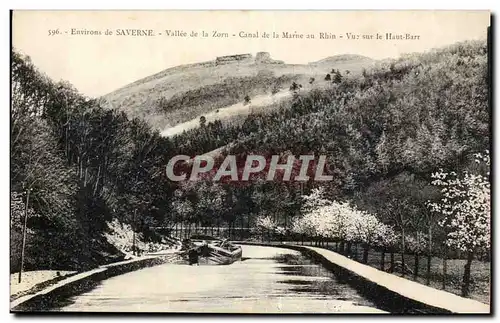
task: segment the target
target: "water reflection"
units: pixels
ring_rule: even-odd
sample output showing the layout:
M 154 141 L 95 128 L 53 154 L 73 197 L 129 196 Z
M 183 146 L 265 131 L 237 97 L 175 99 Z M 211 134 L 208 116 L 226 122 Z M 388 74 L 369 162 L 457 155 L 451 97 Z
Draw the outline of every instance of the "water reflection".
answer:
M 91 291 L 71 299 L 71 304 L 62 308 L 61 311 L 152 312 L 202 312 L 225 313 L 336 313 L 382 312 L 375 305 L 361 296 L 352 288 L 345 284 L 339 283 L 333 274 L 320 265 L 308 260 L 297 252 L 281 248 L 253 246 L 243 246 L 243 254 L 246 259 L 228 266 L 203 266 L 165 265 L 147 268 L 105 280 L 101 284 Z

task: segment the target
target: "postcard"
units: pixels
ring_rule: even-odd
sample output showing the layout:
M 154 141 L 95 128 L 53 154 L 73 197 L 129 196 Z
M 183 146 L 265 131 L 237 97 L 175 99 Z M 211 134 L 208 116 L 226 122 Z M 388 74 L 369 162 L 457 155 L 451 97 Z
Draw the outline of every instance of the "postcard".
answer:
M 15 10 L 11 12 L 10 241 L 10 309 L 12 313 L 63 312 L 261 314 L 491 314 L 491 144 L 491 36 L 489 11 L 103 11 L 43 11 Z

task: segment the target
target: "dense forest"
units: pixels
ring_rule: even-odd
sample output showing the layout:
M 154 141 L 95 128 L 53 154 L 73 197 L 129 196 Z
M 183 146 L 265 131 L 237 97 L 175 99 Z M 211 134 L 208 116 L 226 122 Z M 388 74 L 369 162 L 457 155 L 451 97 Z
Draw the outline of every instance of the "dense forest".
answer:
M 330 198 L 354 200 L 362 208 L 373 211 L 385 220 L 390 221 L 396 211 L 386 206 L 391 205 L 415 220 L 424 219 L 429 212 L 426 201 L 437 197 L 438 192 L 431 184 L 431 174 L 440 169 L 458 172 L 473 167 L 474 154 L 489 149 L 489 128 L 490 112 L 488 106 L 487 51 L 485 42 L 469 42 L 455 45 L 429 53 L 407 55 L 397 60 L 381 62 L 377 68 L 358 75 L 343 75 L 341 83 L 332 84 L 329 89 L 296 94 L 292 104 L 273 113 L 249 115 L 242 125 L 224 125 L 220 122 L 211 123 L 173 138 L 186 155 L 195 155 L 227 145 L 222 155 L 229 153 L 244 156 L 248 154 L 279 154 L 284 155 L 323 154 L 328 156 L 327 170 L 334 176 L 334 180 L 322 185 Z M 250 187 L 231 187 L 232 195 L 243 194 L 251 202 L 239 203 L 239 215 L 273 214 L 284 223 L 299 212 L 300 201 L 297 197 L 318 185 L 312 182 L 303 185 L 261 181 Z M 219 186 L 212 183 L 201 182 L 195 184 L 191 183 L 184 188 L 186 198 L 174 198 L 175 202 L 190 210 L 197 207 L 189 195 L 199 190 L 196 186 Z
M 448 233 L 440 223 L 444 217 L 434 214 L 429 202 L 440 202 L 442 190 L 433 182 L 435 173 L 487 172 L 476 164 L 477 153 L 485 153 L 490 148 L 490 122 L 487 45 L 483 41 L 462 43 L 425 53 L 404 55 L 400 59 L 381 61 L 375 68 L 359 73 L 337 73 L 327 88 L 308 91 L 293 88 L 293 102 L 264 114 L 250 114 L 243 123 L 201 123 L 200 127 L 170 138 L 162 137 L 140 120 L 127 118 L 126 114 L 100 107 L 98 101 L 81 95 L 70 84 L 53 81 L 37 70 L 28 57 L 12 52 L 11 186 L 11 234 L 12 255 L 11 270 L 17 270 L 23 214 L 28 209 L 27 267 L 48 268 L 54 265 L 71 268 L 87 268 L 120 257 L 120 251 L 104 238 L 109 222 L 116 220 L 129 224 L 148 239 L 158 239 L 155 227 L 171 227 L 175 225 L 225 227 L 224 234 L 231 234 L 231 228 L 242 227 L 256 229 L 267 219 L 291 238 L 311 199 L 321 186 L 322 198 L 340 203 L 348 202 L 361 212 L 372 213 L 379 222 L 415 237 L 432 232 L 434 246 L 431 252 L 441 253 Z M 166 178 L 165 167 L 171 157 L 180 154 L 192 156 L 203 154 L 222 147 L 219 158 L 232 153 L 243 159 L 247 154 L 278 154 L 282 156 L 307 154 L 328 155 L 326 170 L 334 179 L 328 183 L 268 181 L 258 176 L 253 178 L 251 185 L 204 180 L 173 183 Z M 198 106 L 202 101 L 196 97 L 186 99 L 175 97 L 160 104 L 161 109 L 177 108 L 187 101 Z M 234 98 L 240 100 L 245 91 L 239 91 Z M 214 93 L 219 97 L 226 99 L 224 93 Z
M 37 70 L 28 57 L 12 52 L 11 160 L 11 237 L 12 253 L 11 270 L 19 270 L 19 253 L 24 211 L 28 210 L 28 234 L 26 250 L 26 268 L 49 268 L 55 265 L 62 268 L 80 269 L 94 266 L 120 257 L 120 251 L 108 243 L 102 233 L 108 230 L 107 222 L 116 219 L 131 224 L 137 231 L 146 231 L 153 223 L 162 222 L 169 209 L 169 200 L 172 190 L 165 176 L 164 167 L 168 160 L 165 152 L 174 151 L 169 141 L 163 139 L 140 120 L 128 120 L 125 114 L 101 108 L 96 100 L 82 96 L 69 84 L 61 82 L 56 83 Z

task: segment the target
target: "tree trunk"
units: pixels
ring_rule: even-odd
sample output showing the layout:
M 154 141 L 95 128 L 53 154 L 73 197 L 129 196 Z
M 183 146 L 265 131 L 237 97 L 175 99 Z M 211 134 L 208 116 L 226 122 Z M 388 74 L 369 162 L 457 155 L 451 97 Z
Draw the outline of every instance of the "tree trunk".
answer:
M 432 225 L 433 224 L 429 223 L 428 235 L 429 237 L 428 246 L 429 246 L 427 258 L 427 265 L 426 284 L 429 285 L 430 285 L 431 266 L 432 254 Z
M 469 251 L 467 254 L 467 261 L 464 267 L 464 273 L 462 287 L 462 296 L 465 297 L 469 296 L 470 290 L 471 267 L 471 266 L 473 259 L 473 252 Z
M 245 240 L 246 238 L 246 232 L 245 225 L 246 227 L 246 222 L 248 222 L 248 219 L 249 215 L 247 215 L 247 221 L 245 221 L 245 219 L 242 215 L 241 222 L 239 229 L 239 236 L 240 240 Z
M 427 256 L 427 266 L 426 283 L 428 285 L 430 285 L 431 267 L 431 265 L 432 257 L 430 253 Z
M 101 171 L 101 165 L 99 165 L 96 179 L 94 189 L 93 195 L 94 197 L 96 196 L 98 187 L 99 179 Z
M 251 214 L 248 215 L 247 224 L 246 230 L 247 236 L 247 238 L 249 238 L 251 234 L 249 233 L 251 233 L 250 229 L 251 225 Z
M 419 254 L 417 253 L 415 254 L 414 271 L 414 280 L 416 280 L 418 276 L 419 262 Z
M 70 165 L 69 150 L 70 145 L 69 144 L 69 115 L 67 109 L 68 109 L 66 105 L 66 114 L 67 118 L 66 118 L 65 137 L 65 151 L 67 159 L 68 165 Z
M 242 215 L 240 222 L 239 232 L 238 236 L 240 241 L 244 240 L 243 239 L 243 235 L 244 219 Z
M 385 269 L 385 249 L 382 249 L 381 256 L 380 270 L 384 271 Z
M 442 289 L 445 290 L 446 288 L 446 284 L 447 266 L 447 262 L 446 257 L 447 259 L 446 251 L 443 257 L 443 274 Z
M 368 262 L 368 254 L 370 246 L 369 244 L 366 244 L 364 248 L 363 255 L 363 263 L 367 264 Z
M 84 185 L 84 187 L 87 187 L 88 177 L 88 168 L 90 164 L 89 157 L 87 157 L 87 162 L 85 168 Z
M 405 256 L 404 258 L 405 252 L 405 234 L 403 229 L 402 232 L 402 243 L 401 258 L 402 276 L 403 278 L 405 275 Z
M 393 250 L 391 250 L 390 257 L 390 272 L 393 273 L 394 263 L 395 265 L 395 259 Z

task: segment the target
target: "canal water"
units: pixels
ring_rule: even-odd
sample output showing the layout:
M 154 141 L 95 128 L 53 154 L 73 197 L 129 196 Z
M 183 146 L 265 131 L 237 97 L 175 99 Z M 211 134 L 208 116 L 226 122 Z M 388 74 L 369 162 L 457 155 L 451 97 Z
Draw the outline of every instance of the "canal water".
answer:
M 240 313 L 376 313 L 383 312 L 348 285 L 339 282 L 336 277 L 321 265 L 306 258 L 297 251 L 281 248 L 244 245 L 243 250 L 243 260 L 227 266 L 195 266 L 167 264 L 143 269 L 107 279 L 91 291 L 70 299 L 70 304 L 59 310 L 65 311 L 122 312 L 179 312 Z

